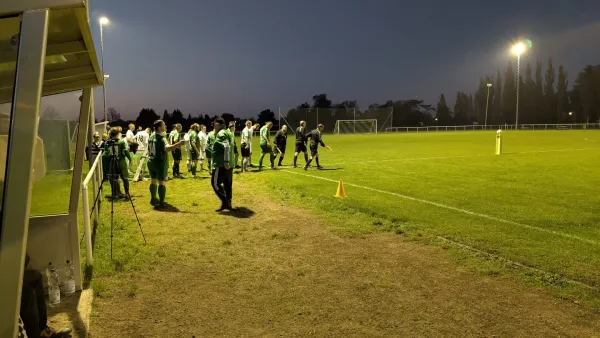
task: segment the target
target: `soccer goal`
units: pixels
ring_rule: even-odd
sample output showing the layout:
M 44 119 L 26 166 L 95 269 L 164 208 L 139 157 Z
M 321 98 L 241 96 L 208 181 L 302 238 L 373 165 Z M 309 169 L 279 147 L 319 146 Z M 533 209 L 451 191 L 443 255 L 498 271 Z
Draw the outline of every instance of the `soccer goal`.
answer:
M 334 134 L 363 133 L 377 133 L 377 119 L 360 119 L 358 120 L 337 120 L 335 125 Z

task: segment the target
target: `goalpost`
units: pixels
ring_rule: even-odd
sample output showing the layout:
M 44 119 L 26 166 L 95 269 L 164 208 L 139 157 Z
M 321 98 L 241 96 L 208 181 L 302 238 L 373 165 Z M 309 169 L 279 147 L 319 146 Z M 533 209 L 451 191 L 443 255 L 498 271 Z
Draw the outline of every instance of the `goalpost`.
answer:
M 334 134 L 359 133 L 366 133 L 370 134 L 373 133 L 377 134 L 377 119 L 361 119 L 357 120 L 337 120 L 335 125 Z

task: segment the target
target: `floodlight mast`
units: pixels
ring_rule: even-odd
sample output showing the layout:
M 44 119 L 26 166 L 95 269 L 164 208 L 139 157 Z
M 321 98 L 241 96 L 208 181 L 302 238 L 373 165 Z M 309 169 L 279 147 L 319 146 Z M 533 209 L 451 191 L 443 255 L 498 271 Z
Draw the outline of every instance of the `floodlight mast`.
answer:
M 103 32 L 103 26 L 108 24 L 109 22 L 108 18 L 104 17 L 99 18 L 100 27 L 100 31 L 101 53 L 101 69 L 103 77 L 103 103 L 104 117 L 104 121 L 108 121 L 107 117 L 106 100 L 106 84 L 105 82 L 108 77 L 105 73 L 104 66 L 104 55 Z
M 487 129 L 488 109 L 489 103 L 489 97 L 490 89 L 492 86 L 492 84 L 491 83 L 487 83 L 487 93 L 486 104 L 485 119 L 484 124 L 484 128 Z
M 515 125 L 515 129 L 518 130 L 519 110 L 519 93 L 520 71 L 520 59 L 522 54 L 526 51 L 527 47 L 524 42 L 519 42 L 512 46 L 512 52 L 517 55 L 517 61 L 516 96 L 516 108 Z

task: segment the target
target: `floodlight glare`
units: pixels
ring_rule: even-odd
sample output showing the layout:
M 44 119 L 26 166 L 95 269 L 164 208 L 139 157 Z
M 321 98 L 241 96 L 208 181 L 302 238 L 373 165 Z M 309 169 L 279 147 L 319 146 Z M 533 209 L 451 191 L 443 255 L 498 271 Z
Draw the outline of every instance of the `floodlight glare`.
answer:
M 517 43 L 518 44 L 513 45 L 512 50 L 513 53 L 519 56 L 524 52 L 525 52 L 526 48 L 525 44 L 521 42 Z
M 493 84 L 489 83 L 487 85 L 488 88 L 492 87 L 492 85 Z
M 109 23 L 109 22 L 108 18 L 104 17 L 101 17 L 99 21 L 101 25 L 105 25 Z

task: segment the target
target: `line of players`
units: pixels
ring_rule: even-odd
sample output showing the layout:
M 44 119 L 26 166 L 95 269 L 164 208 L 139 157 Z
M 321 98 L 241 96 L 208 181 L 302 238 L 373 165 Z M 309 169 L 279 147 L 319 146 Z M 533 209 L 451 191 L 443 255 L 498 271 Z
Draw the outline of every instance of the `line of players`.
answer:
M 173 161 L 172 168 L 173 177 L 184 178 L 179 168 L 182 157 L 181 147 L 185 145 L 187 156 L 187 167 L 193 178 L 197 177 L 197 167 L 200 162 L 200 171 L 204 170 L 204 160 L 212 177 L 211 184 L 223 205 L 216 211 L 231 210 L 233 170 L 237 165 L 239 155 L 235 138 L 235 122 L 231 121 L 226 129 L 223 118 L 218 118 L 213 121 L 213 130 L 206 134 L 206 126 L 195 123 L 190 128 L 189 132 L 181 136 L 181 124 L 176 124 L 170 134 L 166 135 L 166 124 L 161 120 L 156 121 L 151 135 L 147 136 L 148 130 L 135 135 L 141 152 L 147 151 L 148 162 L 147 164 L 151 179 L 150 189 L 151 203 L 156 209 L 165 208 L 166 184 L 168 177 L 168 152 L 172 152 Z M 323 125 L 319 124 L 317 129 L 307 132 L 305 121 L 301 121 L 296 133 L 294 167 L 297 167 L 297 158 L 300 153 L 304 153 L 305 163 L 304 170 L 307 170 L 314 159 L 318 169 L 322 169 L 318 156 L 318 145 L 330 150 L 332 149 L 323 143 L 322 137 Z M 258 168 L 262 171 L 264 156 L 269 155 L 271 168 L 275 170 L 275 158 L 279 156 L 278 166 L 282 165 L 287 143 L 287 126 L 283 126 L 275 135 L 273 143 L 270 139 L 270 133 L 273 123 L 269 121 L 259 131 L 261 153 Z M 249 167 L 254 167 L 251 160 L 252 152 L 252 140 L 254 131 L 260 127 L 257 123 L 253 125 L 251 121 L 246 121 L 246 125 L 241 134 L 241 151 L 242 159 L 241 172 L 247 172 Z M 127 143 L 120 137 L 121 133 L 119 126 L 110 129 L 109 137 L 118 145 L 120 173 L 129 173 L 127 162 L 132 160 Z M 128 175 L 118 174 L 124 183 L 125 195 L 121 195 L 118 181 L 111 180 L 111 188 L 122 198 L 129 197 L 129 186 Z M 115 148 L 106 146 L 103 158 L 103 168 L 110 168 L 110 155 Z M 310 158 L 308 157 L 306 145 L 310 142 Z M 128 132 L 126 139 L 134 138 Z

